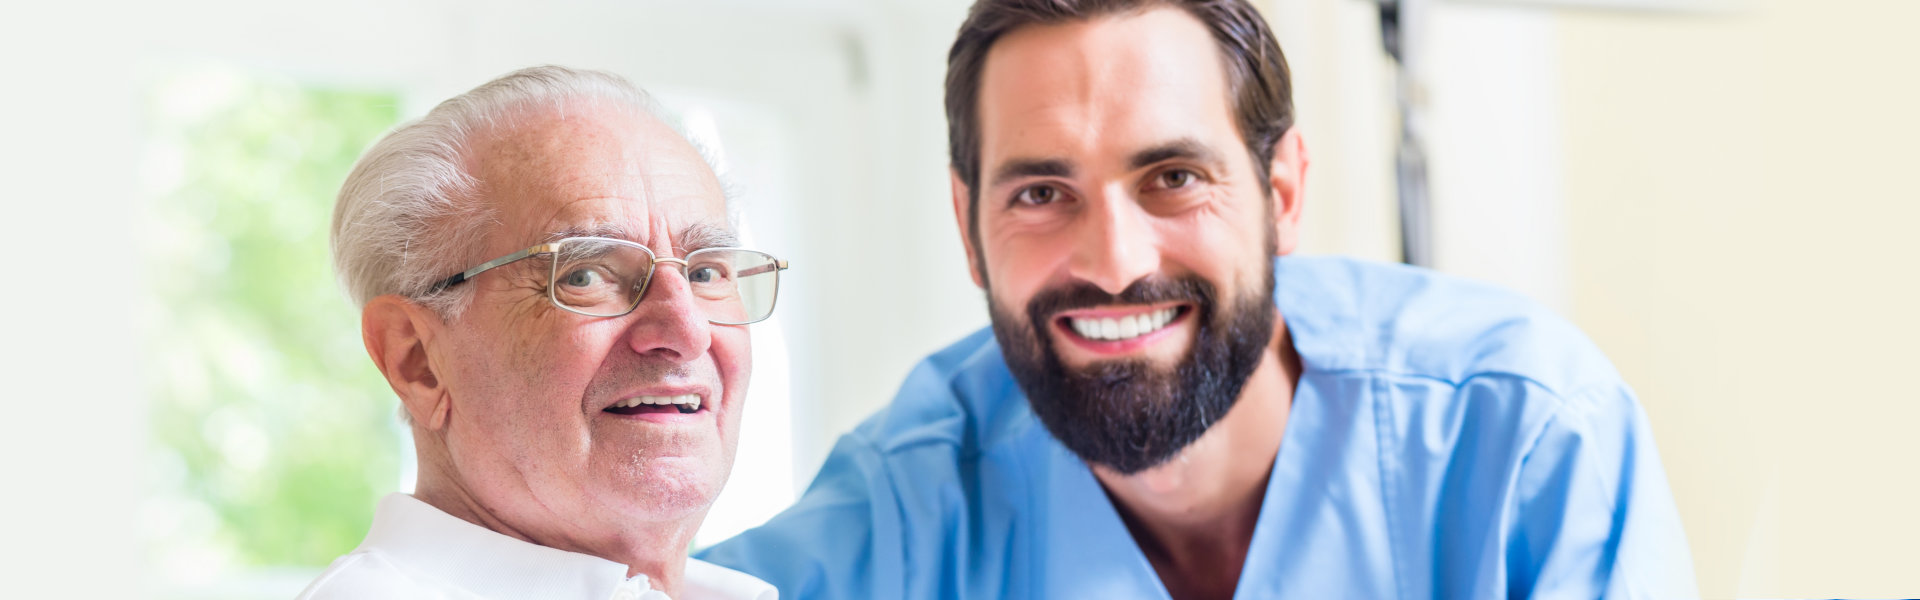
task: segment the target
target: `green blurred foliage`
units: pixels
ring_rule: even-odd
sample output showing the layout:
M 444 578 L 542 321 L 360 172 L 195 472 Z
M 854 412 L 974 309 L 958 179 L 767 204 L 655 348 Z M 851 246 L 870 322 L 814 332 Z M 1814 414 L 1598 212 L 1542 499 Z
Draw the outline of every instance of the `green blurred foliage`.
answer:
M 156 528 L 160 548 L 193 546 L 231 566 L 323 566 L 356 546 L 370 523 L 377 498 L 398 486 L 402 441 L 391 391 L 367 358 L 360 341 L 358 315 L 335 283 L 327 243 L 334 194 L 361 150 L 398 119 L 398 99 L 392 94 L 310 87 L 275 79 L 216 71 L 183 74 L 157 83 L 148 105 L 149 150 L 146 180 L 154 198 L 145 255 L 149 288 L 148 382 L 155 469 L 167 511 L 199 515 Z

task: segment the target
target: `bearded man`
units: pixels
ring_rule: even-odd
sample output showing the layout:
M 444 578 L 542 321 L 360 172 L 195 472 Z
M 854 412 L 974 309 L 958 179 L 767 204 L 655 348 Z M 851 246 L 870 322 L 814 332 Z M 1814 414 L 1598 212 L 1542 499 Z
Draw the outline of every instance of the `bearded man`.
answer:
M 953 207 L 974 280 L 987 293 L 993 325 L 930 357 L 911 373 L 892 404 L 841 439 L 804 498 L 781 516 L 701 556 L 768 580 L 792 598 L 1674 598 L 1694 595 L 1686 543 L 1644 413 L 1605 357 L 1573 326 L 1516 295 L 1413 268 L 1328 258 L 1294 258 L 1310 155 L 1293 121 L 1287 65 L 1263 18 L 1242 0 L 979 0 L 950 51 L 947 91 Z

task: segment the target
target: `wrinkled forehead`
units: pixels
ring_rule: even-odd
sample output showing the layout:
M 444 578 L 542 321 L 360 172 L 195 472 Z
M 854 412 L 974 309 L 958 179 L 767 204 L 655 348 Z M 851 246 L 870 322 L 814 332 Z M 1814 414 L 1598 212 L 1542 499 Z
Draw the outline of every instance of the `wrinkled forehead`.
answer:
M 470 153 L 471 168 L 481 181 L 482 199 L 498 216 L 486 236 L 491 250 L 509 251 L 551 236 L 552 232 L 585 230 L 622 233 L 635 241 L 664 247 L 672 242 L 656 239 L 664 235 L 675 235 L 693 225 L 726 227 L 726 200 L 718 178 L 696 149 L 666 123 L 639 110 L 602 102 L 582 102 L 521 112 L 510 125 L 481 138 Z

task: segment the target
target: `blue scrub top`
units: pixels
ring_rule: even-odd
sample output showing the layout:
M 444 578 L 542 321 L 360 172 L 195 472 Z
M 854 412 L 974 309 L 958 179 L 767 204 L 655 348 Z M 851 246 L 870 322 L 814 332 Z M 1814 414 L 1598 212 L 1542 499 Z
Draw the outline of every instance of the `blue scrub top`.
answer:
M 1338 258 L 1276 259 L 1276 302 L 1304 366 L 1235 598 L 1683 598 L 1697 596 L 1687 545 L 1645 413 L 1602 353 L 1576 327 L 1516 294 L 1424 270 Z M 699 558 L 761 577 L 792 599 L 1168 598 L 1167 593 L 1088 467 L 1056 441 L 1032 413 L 990 330 L 981 330 L 926 359 L 912 371 L 892 403 L 839 440 L 811 487 L 795 505 L 766 524 L 701 552 Z

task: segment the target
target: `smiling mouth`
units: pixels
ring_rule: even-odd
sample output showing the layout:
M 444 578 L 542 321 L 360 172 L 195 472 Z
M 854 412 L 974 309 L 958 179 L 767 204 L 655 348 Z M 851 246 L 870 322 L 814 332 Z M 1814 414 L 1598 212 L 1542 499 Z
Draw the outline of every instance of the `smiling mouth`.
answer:
M 1126 341 L 1160 331 L 1176 320 L 1189 309 L 1184 304 L 1122 317 L 1079 318 L 1068 316 L 1060 317 L 1067 329 L 1086 339 L 1098 341 Z
M 672 396 L 638 396 L 619 401 L 603 411 L 621 415 L 635 415 L 653 413 L 668 413 L 691 414 L 699 411 L 703 404 L 698 394 L 684 394 Z

